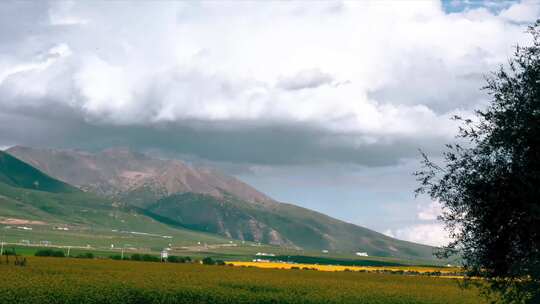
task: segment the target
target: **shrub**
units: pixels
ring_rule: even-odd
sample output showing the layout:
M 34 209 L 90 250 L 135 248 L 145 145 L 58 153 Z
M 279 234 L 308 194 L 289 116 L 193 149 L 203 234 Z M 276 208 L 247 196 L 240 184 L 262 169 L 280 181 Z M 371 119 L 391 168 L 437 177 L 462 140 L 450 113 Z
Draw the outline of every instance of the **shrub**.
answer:
M 92 253 L 83 253 L 76 256 L 76 258 L 92 259 L 94 259 L 94 254 Z
M 141 261 L 142 259 L 142 255 L 140 254 L 136 254 L 138 253 L 131 255 L 130 259 L 133 261 Z
M 168 262 L 173 263 L 187 263 L 191 262 L 191 258 L 189 257 L 171 256 L 170 255 L 167 259 Z
M 141 256 L 141 260 L 143 261 L 152 262 L 159 262 L 162 260 L 159 257 L 148 254 L 145 254 Z
M 133 261 L 137 261 L 154 262 L 160 262 L 161 260 L 159 257 L 148 254 L 138 254 L 138 253 L 131 255 L 130 259 Z
M 14 256 L 16 255 L 15 250 L 16 249 L 10 249 L 12 250 L 6 249 L 8 250 L 4 250 L 2 254 L 2 255 L 7 256 Z
M 207 265 L 215 265 L 216 262 L 210 257 L 206 257 L 202 260 L 202 264 Z
M 35 256 L 44 257 L 65 257 L 65 253 L 63 251 L 59 250 L 46 249 L 42 249 L 37 251 L 36 250 Z

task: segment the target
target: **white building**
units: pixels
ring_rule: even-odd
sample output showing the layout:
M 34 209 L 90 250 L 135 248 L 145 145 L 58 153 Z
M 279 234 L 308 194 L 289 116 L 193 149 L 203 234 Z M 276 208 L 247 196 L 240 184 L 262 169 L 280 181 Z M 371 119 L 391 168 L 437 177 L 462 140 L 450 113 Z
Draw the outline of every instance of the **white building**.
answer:
M 167 261 L 168 257 L 168 251 L 165 249 L 161 251 L 161 261 Z

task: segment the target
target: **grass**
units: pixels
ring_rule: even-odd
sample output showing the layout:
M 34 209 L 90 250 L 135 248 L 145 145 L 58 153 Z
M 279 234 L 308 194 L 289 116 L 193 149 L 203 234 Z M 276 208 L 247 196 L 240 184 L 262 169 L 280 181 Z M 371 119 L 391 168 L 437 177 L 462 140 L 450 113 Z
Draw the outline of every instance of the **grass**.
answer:
M 208 257 L 218 260 L 244 262 L 251 262 L 254 258 L 271 259 L 277 259 L 281 256 L 283 261 L 289 261 L 296 263 L 328 265 L 357 266 L 406 266 L 425 265 L 439 269 L 444 268 L 437 263 L 426 261 L 419 261 L 373 257 L 357 257 L 352 254 L 327 254 L 323 256 L 318 252 L 292 250 L 276 246 L 251 244 L 235 241 L 235 246 L 226 246 L 230 243 L 218 245 L 210 244 L 206 247 L 197 245 L 192 239 L 184 239 L 180 237 L 171 239 L 153 238 L 146 236 L 89 234 L 83 234 L 75 232 L 53 231 L 55 235 L 50 235 L 51 231 L 43 231 L 37 230 L 29 231 L 9 229 L 10 234 L 3 234 L 0 227 L 0 240 L 7 241 L 6 249 L 15 248 L 18 255 L 33 256 L 36 251 L 45 247 L 38 244 L 40 239 L 52 241 L 49 247 L 63 249 L 66 253 L 69 246 L 72 255 L 89 252 L 100 257 L 107 257 L 121 253 L 123 243 L 126 254 L 139 253 L 148 253 L 156 255 L 171 242 L 173 247 L 169 254 L 180 256 L 189 256 L 196 259 Z M 276 257 L 256 256 L 257 252 L 274 253 Z M 31 245 L 16 244 L 21 240 L 31 240 Z M 109 247 L 111 243 L 117 244 L 114 248 Z M 90 243 L 90 247 L 85 246 Z
M 0 151 L 0 182 L 5 183 L 12 186 L 24 188 L 44 191 L 56 193 L 76 193 L 81 191 L 74 187 L 51 177 L 47 175 L 35 168 L 23 162 L 7 153 Z
M 454 279 L 441 279 L 419 276 L 411 276 L 349 272 L 330 272 L 299 270 L 283 270 L 189 264 L 151 263 L 124 261 L 29 257 L 27 267 L 0 264 L 4 284 L 0 284 L 0 303 L 111 303 L 162 303 L 303 303 L 346 303 L 382 304 L 391 303 L 403 304 L 466 303 L 483 303 L 476 290 L 460 288 Z

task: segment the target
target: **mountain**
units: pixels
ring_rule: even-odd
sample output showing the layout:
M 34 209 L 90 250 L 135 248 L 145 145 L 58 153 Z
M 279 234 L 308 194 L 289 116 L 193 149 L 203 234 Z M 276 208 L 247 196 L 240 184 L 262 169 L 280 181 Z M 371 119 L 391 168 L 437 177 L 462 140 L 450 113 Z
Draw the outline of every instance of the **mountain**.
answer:
M 257 190 L 233 177 L 226 176 L 211 169 L 194 167 L 177 160 L 161 160 L 123 148 L 109 149 L 95 153 L 73 150 L 40 149 L 24 147 L 13 147 L 7 152 L 56 178 L 90 192 L 119 201 L 135 208 L 144 215 L 157 221 L 178 228 L 215 234 L 230 238 L 312 250 L 329 250 L 347 252 L 363 251 L 371 255 L 413 258 L 432 258 L 433 247 L 397 240 L 371 230 L 341 221 L 311 210 L 273 200 Z
M 183 193 L 166 197 L 151 205 L 145 210 L 145 214 L 172 225 L 176 225 L 185 228 L 214 233 L 241 240 L 252 241 L 305 249 L 341 251 L 348 252 L 363 251 L 375 256 L 389 257 L 393 256 L 413 258 L 431 258 L 434 248 L 404 241 L 397 240 L 371 230 L 341 221 L 317 212 L 289 204 L 281 203 L 268 204 L 264 205 L 247 203 L 230 196 L 221 199 L 202 194 L 188 193 Z
M 130 208 L 126 208 L 111 199 L 82 191 L 72 186 L 47 175 L 39 170 L 7 153 L 0 151 L 0 224 L 16 225 L 25 225 L 30 224 L 41 229 L 34 229 L 30 236 L 37 242 L 55 235 L 55 226 L 71 227 L 71 237 L 66 231 L 55 237 L 64 241 L 69 237 L 69 244 L 86 244 L 84 238 L 109 246 L 113 239 L 141 243 L 131 232 L 141 232 L 155 236 L 166 235 L 175 238 L 176 242 L 183 241 L 217 243 L 225 243 L 229 241 L 221 237 L 170 226 L 136 212 Z M 146 242 L 152 244 L 161 244 L 165 245 L 171 241 L 161 238 Z M 2 230 L 3 237 L 7 234 L 17 235 L 21 233 L 13 230 Z
M 248 202 L 259 203 L 267 203 L 272 201 L 269 197 L 233 177 L 226 176 L 208 168 L 196 168 L 178 160 L 163 160 L 150 157 L 144 154 L 131 151 L 126 148 L 114 148 L 95 153 L 73 150 L 38 149 L 20 146 L 16 146 L 7 150 L 8 153 L 45 172 L 65 182 L 94 193 L 127 201 L 132 205 L 143 206 L 160 198 L 173 194 L 187 192 L 206 194 L 219 198 L 228 193 Z

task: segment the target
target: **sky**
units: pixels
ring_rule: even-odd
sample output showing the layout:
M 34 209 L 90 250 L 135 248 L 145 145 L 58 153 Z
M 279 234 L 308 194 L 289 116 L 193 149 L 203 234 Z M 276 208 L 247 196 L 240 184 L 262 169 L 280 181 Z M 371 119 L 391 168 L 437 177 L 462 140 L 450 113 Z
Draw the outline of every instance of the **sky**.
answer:
M 303 206 L 402 239 L 440 246 L 449 240 L 437 218 L 442 206 L 426 197 L 415 198 L 413 192 L 417 184 L 411 173 L 419 168 L 419 148 L 436 160 L 444 150 L 444 144 L 455 140 L 457 124 L 449 118 L 455 115 L 470 117 L 490 100 L 482 89 L 485 76 L 507 62 L 517 44 L 528 44 L 526 26 L 540 17 L 540 1 L 366 1 L 318 1 L 123 2 L 82 1 L 78 2 L 1 2 L 0 10 L 0 148 L 18 145 L 96 150 L 114 146 L 125 146 L 164 157 L 176 157 L 195 164 L 211 165 L 238 177 L 278 200 Z

